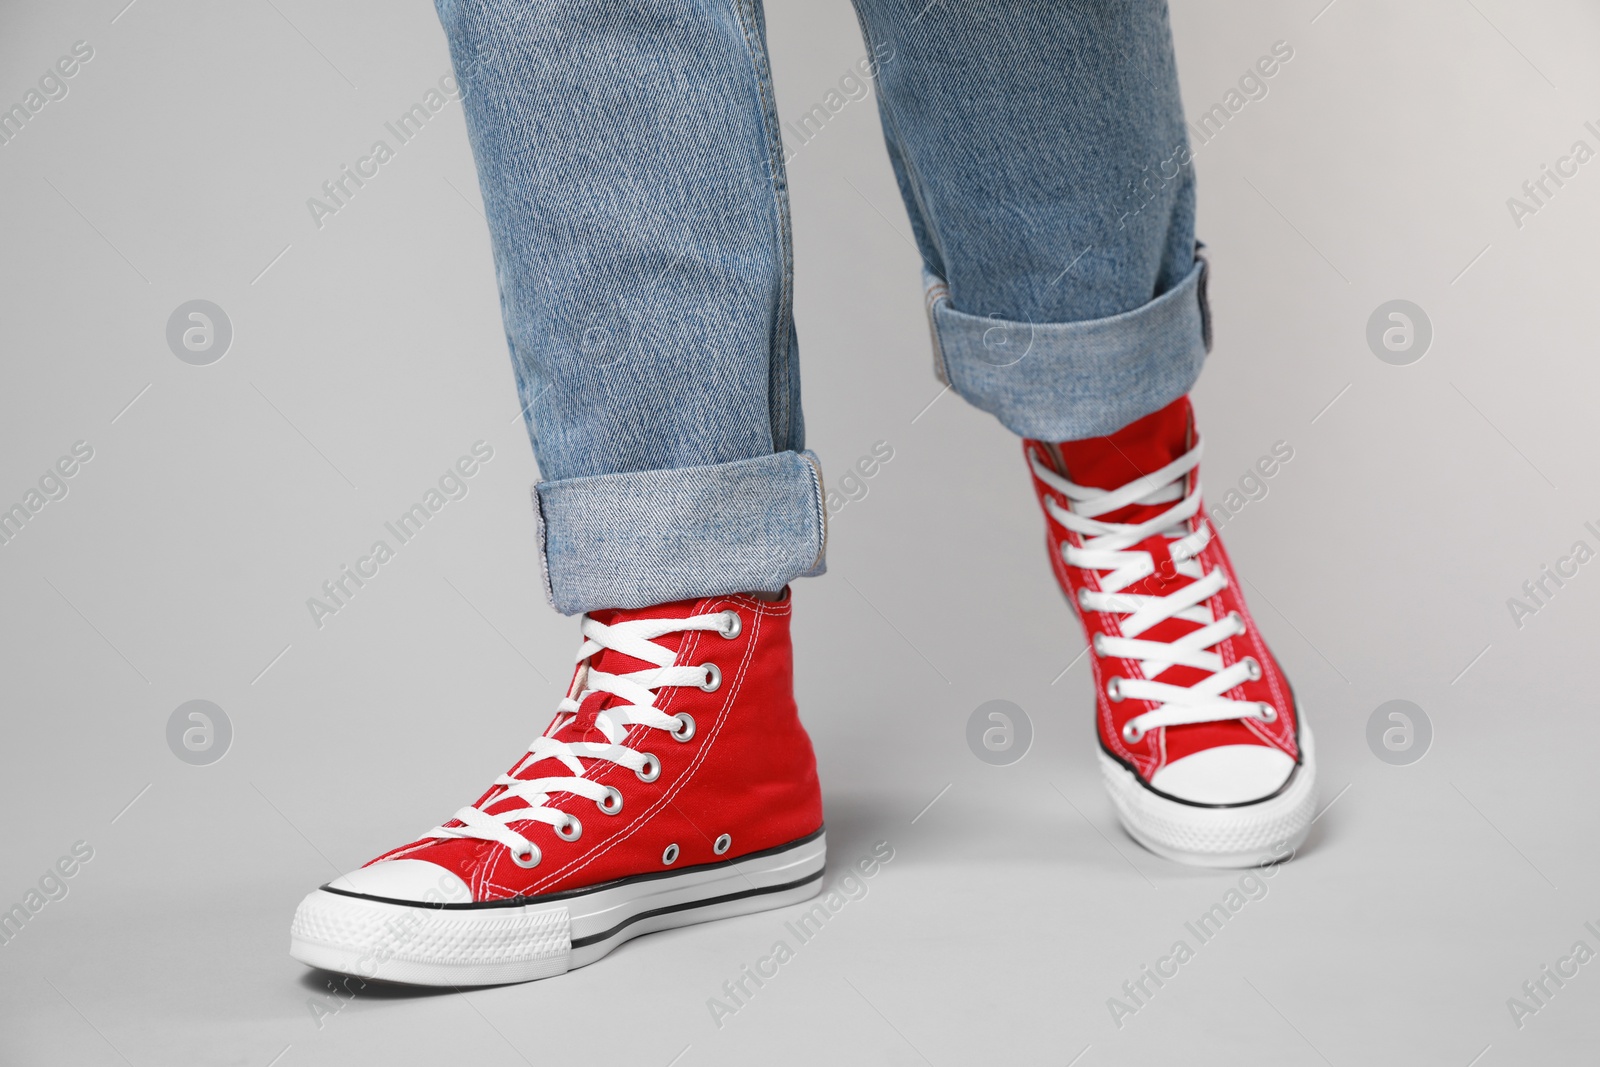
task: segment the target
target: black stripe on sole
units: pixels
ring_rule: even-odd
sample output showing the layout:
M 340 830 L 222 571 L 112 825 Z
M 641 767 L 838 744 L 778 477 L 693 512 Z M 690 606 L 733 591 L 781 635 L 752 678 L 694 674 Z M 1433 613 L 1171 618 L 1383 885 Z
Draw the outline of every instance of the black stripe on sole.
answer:
M 578 949 L 611 938 L 632 924 L 651 917 L 690 910 L 757 896 L 770 894 L 798 888 L 814 881 L 820 881 L 824 873 L 821 869 L 812 874 L 791 882 L 775 886 L 755 888 L 708 899 L 687 902 L 650 910 L 631 917 L 604 932 L 573 939 L 570 943 L 571 949 Z
M 477 910 L 528 906 L 563 900 L 633 884 L 665 878 L 679 877 L 688 873 L 730 868 L 745 861 L 780 854 L 811 842 L 824 835 L 825 830 L 823 826 L 801 838 L 770 848 L 711 863 L 632 875 L 592 885 L 535 896 L 517 896 L 489 901 L 458 903 L 420 901 L 386 897 L 333 888 L 327 884 L 320 887 L 320 891 L 351 898 L 405 907 L 441 910 Z

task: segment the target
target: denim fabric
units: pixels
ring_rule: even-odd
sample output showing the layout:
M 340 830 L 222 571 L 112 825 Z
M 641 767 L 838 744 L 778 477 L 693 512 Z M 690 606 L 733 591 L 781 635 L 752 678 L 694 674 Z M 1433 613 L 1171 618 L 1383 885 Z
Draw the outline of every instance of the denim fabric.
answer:
M 436 0 L 459 80 L 492 239 L 505 325 L 522 406 L 543 479 L 536 488 L 543 556 L 552 602 L 566 613 L 781 586 L 824 567 L 821 481 L 804 441 L 792 304 L 792 260 L 786 176 L 758 0 Z M 885 137 L 927 271 L 937 364 L 954 389 L 1019 433 L 1061 440 L 1107 433 L 1187 392 L 1204 357 L 1202 272 L 1193 255 L 1194 192 L 1164 4 L 1157 1 L 969 4 L 856 0 L 875 70 Z
M 1108 435 L 1187 393 L 1197 378 L 1208 347 L 1204 288 L 1206 263 L 1198 258 L 1183 281 L 1154 299 L 1128 312 L 1079 322 L 1035 324 L 967 314 L 952 307 L 947 284 L 929 272 L 925 277 L 937 375 L 958 393 L 1021 436 L 1054 442 Z
M 537 484 L 534 499 L 552 604 L 564 612 L 577 613 L 601 604 L 632 609 L 686 597 L 684 590 L 728 586 L 736 589 L 777 593 L 793 577 L 822 572 L 826 530 L 819 467 L 813 454 L 782 453 L 706 466 L 590 476 Z

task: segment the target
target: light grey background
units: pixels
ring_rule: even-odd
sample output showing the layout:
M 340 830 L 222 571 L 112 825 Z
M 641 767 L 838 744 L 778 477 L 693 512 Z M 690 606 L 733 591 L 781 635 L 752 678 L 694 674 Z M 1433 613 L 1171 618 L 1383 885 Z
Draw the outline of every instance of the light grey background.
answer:
M 807 426 L 831 482 L 881 439 L 896 455 L 832 523 L 830 575 L 797 588 L 798 695 L 820 757 L 835 861 L 890 841 L 894 861 L 734 1017 L 714 1025 L 706 1001 L 784 935 L 782 911 L 649 937 L 562 979 L 458 995 L 366 991 L 320 1024 L 309 1006 L 325 981 L 286 956 L 288 918 L 303 892 L 445 817 L 500 772 L 549 719 L 576 645 L 576 627 L 542 602 L 527 494 L 537 473 L 519 423 L 470 153 L 454 103 L 319 231 L 304 202 L 449 69 L 442 35 L 427 2 L 100 0 L 9 6 L 0 18 L 0 104 L 8 106 L 80 38 L 96 55 L 0 156 L 4 385 L 0 392 L 0 504 L 10 506 L 79 439 L 95 456 L 0 555 L 4 639 L 0 905 L 10 906 L 80 839 L 95 855 L 0 954 L 0 1059 L 9 1064 L 627 1063 L 1446 1064 L 1580 1063 L 1593 1057 L 1600 963 L 1590 963 L 1519 1029 L 1505 1003 L 1600 922 L 1593 669 L 1600 563 L 1589 563 L 1519 630 L 1506 601 L 1600 522 L 1595 462 L 1597 160 L 1517 228 L 1505 202 L 1600 120 L 1600 12 L 1579 0 L 1174 4 L 1186 113 L 1196 119 L 1279 39 L 1295 56 L 1196 158 L 1219 342 L 1197 393 L 1211 503 L 1280 439 L 1295 457 L 1224 530 L 1252 603 L 1317 729 L 1325 810 L 1306 851 L 1119 1030 L 1106 1004 L 1239 880 L 1161 862 L 1125 838 L 1099 788 L 1080 635 L 1049 575 L 1020 448 L 993 420 L 944 395 L 932 377 L 915 259 L 869 100 L 850 104 L 791 160 Z M 822 99 L 864 50 L 847 3 L 771 4 L 768 8 L 780 116 L 792 121 Z M 496 456 L 443 514 L 319 631 L 304 604 L 480 438 Z M 210 367 L 181 363 L 165 344 L 167 316 L 192 298 L 220 304 L 235 328 L 230 352 Z M 967 749 L 967 716 L 995 698 L 1026 709 L 1035 740 L 1020 763 L 991 767 Z M 1435 339 L 1420 363 L 1389 366 L 1366 347 L 1367 316 L 1394 298 L 1425 308 Z M 1414 701 L 1433 723 L 1432 748 L 1419 763 L 1392 767 L 1367 748 L 1367 717 L 1393 699 Z M 193 767 L 167 749 L 168 716 L 195 698 L 224 708 L 234 736 L 223 760 Z

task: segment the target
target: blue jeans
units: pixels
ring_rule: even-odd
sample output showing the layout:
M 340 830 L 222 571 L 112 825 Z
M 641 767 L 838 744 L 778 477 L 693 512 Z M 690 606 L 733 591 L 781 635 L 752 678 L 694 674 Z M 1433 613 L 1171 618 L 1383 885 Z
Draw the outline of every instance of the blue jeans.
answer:
M 792 254 L 786 178 L 759 0 L 436 0 L 460 84 L 493 243 L 503 314 L 520 396 L 542 478 L 533 493 L 550 598 L 566 614 L 748 590 L 773 591 L 824 568 L 825 514 L 820 464 L 804 445 L 792 296 Z M 938 375 L 956 392 L 1022 436 L 1061 441 L 1108 434 L 1190 390 L 1208 349 L 1203 265 L 1193 239 L 1194 189 L 1164 2 L 856 0 L 889 153 L 923 260 Z

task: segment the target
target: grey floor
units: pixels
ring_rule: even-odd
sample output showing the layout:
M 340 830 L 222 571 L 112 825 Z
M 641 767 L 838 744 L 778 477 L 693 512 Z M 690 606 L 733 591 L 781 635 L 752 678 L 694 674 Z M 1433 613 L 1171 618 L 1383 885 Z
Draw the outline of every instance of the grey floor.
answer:
M 1600 148 L 1600 12 L 1578 0 L 1177 2 L 1173 13 L 1188 115 L 1198 118 L 1280 39 L 1294 57 L 1199 155 L 1202 233 L 1212 248 L 1218 346 L 1197 392 L 1213 503 L 1280 440 L 1294 457 L 1223 529 L 1254 606 L 1316 725 L 1325 806 L 1303 855 L 1249 892 L 1222 932 L 1201 945 L 1185 925 L 1241 887 L 1240 874 L 1188 871 L 1144 853 L 1117 828 L 1096 779 L 1082 643 L 1044 565 L 1040 526 L 1015 441 L 932 379 L 915 260 L 869 101 L 849 104 L 791 162 L 808 429 L 832 480 L 882 440 L 895 456 L 833 520 L 830 576 L 798 588 L 799 697 L 825 772 L 831 848 L 839 866 L 887 842 L 894 860 L 732 1015 L 715 1020 L 708 1002 L 786 935 L 782 911 L 649 937 L 563 979 L 461 995 L 366 990 L 340 1000 L 286 954 L 288 917 L 303 892 L 467 803 L 545 725 L 575 647 L 575 626 L 542 604 L 526 491 L 537 474 L 519 422 L 461 110 L 452 104 L 320 230 L 304 203 L 448 69 L 431 4 L 101 0 L 8 7 L 0 20 L 0 104 L 10 105 L 79 39 L 94 55 L 0 156 L 5 382 L 0 391 L 0 502 L 9 507 L 80 440 L 94 454 L 0 555 L 4 638 L 0 906 L 20 902 L 43 881 L 55 894 L 0 951 L 0 1059 L 9 1064 L 629 1063 L 1468 1064 L 1592 1063 L 1600 967 L 1567 963 L 1577 942 L 1600 950 L 1593 673 L 1600 563 L 1587 563 L 1520 620 L 1507 602 L 1581 541 L 1600 549 L 1594 403 L 1599 162 L 1589 162 L 1518 224 L 1506 202 L 1579 140 Z M 822 99 L 864 50 L 847 3 L 773 2 L 769 14 L 781 115 L 794 119 Z M 320 630 L 304 604 L 478 439 L 496 450 L 470 489 Z M 168 316 L 194 298 L 220 305 L 234 332 L 224 359 L 193 367 L 168 348 Z M 1022 708 L 1034 736 L 1023 760 L 993 767 L 968 750 L 968 717 L 992 699 Z M 1395 366 L 1368 347 L 1368 318 L 1392 299 L 1421 307 L 1433 334 L 1423 359 Z M 169 749 L 168 720 L 188 700 L 212 701 L 231 725 L 222 760 L 191 766 Z M 1120 1021 L 1107 1003 L 1182 939 L 1194 956 Z M 1410 748 L 1369 742 L 1369 721 L 1409 701 Z M 93 855 L 58 884 L 48 873 L 75 848 Z

